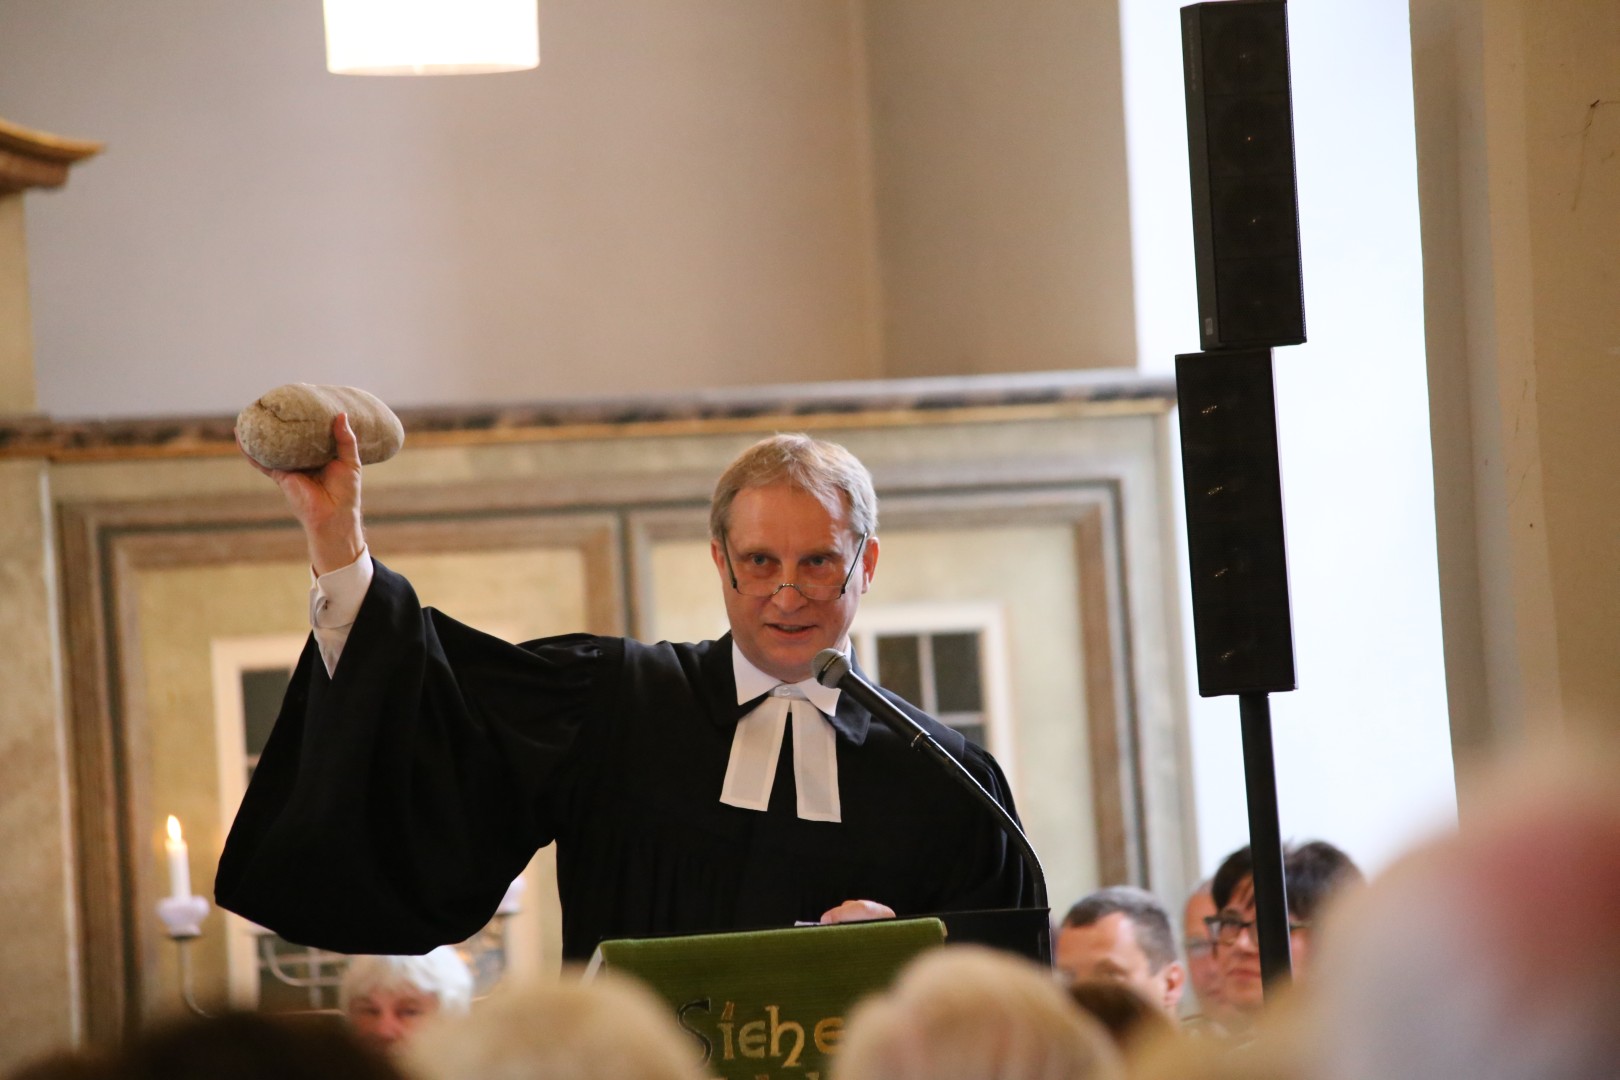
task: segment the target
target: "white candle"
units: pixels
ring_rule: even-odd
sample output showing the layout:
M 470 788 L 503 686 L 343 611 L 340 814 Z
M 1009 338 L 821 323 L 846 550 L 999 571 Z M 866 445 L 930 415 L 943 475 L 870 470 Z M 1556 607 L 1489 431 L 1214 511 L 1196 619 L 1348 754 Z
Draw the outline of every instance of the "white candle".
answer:
M 182 835 L 180 824 L 174 815 L 169 815 L 167 821 L 167 838 L 165 843 L 168 859 L 171 897 L 184 898 L 191 896 L 191 888 L 187 845 Z

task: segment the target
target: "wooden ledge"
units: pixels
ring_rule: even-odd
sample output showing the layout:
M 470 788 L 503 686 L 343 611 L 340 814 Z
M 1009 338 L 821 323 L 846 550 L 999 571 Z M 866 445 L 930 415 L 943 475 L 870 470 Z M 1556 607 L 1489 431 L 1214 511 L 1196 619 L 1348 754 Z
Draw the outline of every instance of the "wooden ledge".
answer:
M 582 439 L 909 426 L 921 424 L 1014 422 L 1068 417 L 1167 413 L 1176 401 L 1173 379 L 1114 370 L 753 387 L 693 394 L 554 403 L 397 409 L 406 430 L 406 448 L 530 443 Z M 236 454 L 233 416 L 61 421 L 43 418 L 0 418 L 0 459 L 34 458 L 62 462 L 204 457 Z
M 104 144 L 85 140 L 71 139 L 31 129 L 0 119 L 0 193 L 10 193 L 32 188 L 56 188 L 65 184 L 71 166 L 100 152 Z

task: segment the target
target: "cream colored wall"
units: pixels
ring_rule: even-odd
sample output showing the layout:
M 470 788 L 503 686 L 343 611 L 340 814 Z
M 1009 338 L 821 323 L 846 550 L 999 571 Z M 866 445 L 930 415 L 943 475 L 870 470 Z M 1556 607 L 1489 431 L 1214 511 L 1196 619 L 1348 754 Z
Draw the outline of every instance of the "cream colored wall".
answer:
M 546 0 L 541 16 L 542 64 L 538 71 L 489 77 L 359 79 L 324 72 L 318 7 L 158 0 L 135 10 L 91 0 L 0 0 L 0 98 L 17 121 L 105 138 L 109 148 L 56 197 L 30 203 L 40 403 L 55 416 L 234 412 L 273 384 L 294 380 L 361 384 L 396 405 L 516 401 L 798 381 L 1114 366 L 1134 361 L 1117 12 L 1113 0 L 1021 0 L 991 6 L 966 0 Z
M 41 403 L 53 415 L 234 412 L 270 386 L 295 379 L 363 385 L 396 405 L 502 401 L 876 375 L 863 90 L 854 0 L 546 0 L 541 14 L 542 66 L 534 72 L 474 77 L 359 79 L 325 73 L 320 5 L 163 0 L 137 9 L 93 0 L 0 0 L 0 96 L 11 119 L 54 130 L 95 133 L 109 148 L 57 197 L 29 205 Z
M 865 4 L 871 93 L 876 214 L 883 293 L 884 372 L 892 377 L 1131 366 L 1136 356 L 1132 287 L 1118 4 L 1064 0 L 874 0 Z
M 1613 420 L 1620 397 L 1620 307 L 1613 288 L 1620 257 L 1612 240 L 1620 211 L 1620 115 L 1614 73 L 1620 69 L 1620 9 L 1603 0 L 1549 6 L 1521 0 L 1412 0 L 1429 367 L 1448 677 L 1454 747 L 1461 767 L 1518 744 L 1547 742 L 1570 730 L 1611 729 L 1620 704 L 1620 670 L 1609 648 L 1620 607 L 1620 574 L 1612 554 L 1620 545 L 1620 476 L 1602 464 L 1620 456 L 1620 429 Z
M 0 1073 L 15 1063 L 77 1039 L 83 1026 L 76 959 L 81 946 L 77 930 L 70 830 L 70 789 L 57 642 L 59 631 L 51 512 L 46 496 L 46 469 L 40 462 L 0 460 L 0 650 L 0 793 L 0 926 Z
M 1018 753 L 1015 760 L 1002 763 L 1013 782 L 1021 819 L 1043 863 L 1053 907 L 1061 907 L 1101 884 L 1098 878 L 1079 624 L 1077 562 L 1072 529 L 1057 525 L 962 530 L 884 531 L 880 570 L 866 605 L 992 601 L 1003 607 Z
M 136 628 L 141 640 L 138 664 L 143 684 L 129 705 L 128 721 L 145 735 L 134 740 L 138 759 L 129 765 L 146 777 L 150 803 L 136 808 L 135 834 L 146 838 L 136 875 L 137 917 L 147 920 L 140 928 L 145 959 L 142 1009 L 148 1015 L 182 1013 L 176 950 L 161 934 L 154 905 L 168 890 L 163 839 L 166 816 L 173 813 L 183 823 L 189 844 L 193 892 L 212 899 L 212 881 L 228 822 L 222 818 L 210 645 L 215 638 L 282 633 L 296 635 L 308 629 L 308 568 L 301 562 L 148 571 L 138 574 Z M 199 996 L 208 1001 L 223 997 L 225 953 L 224 914 L 215 909 L 203 925 L 204 935 L 192 944 Z

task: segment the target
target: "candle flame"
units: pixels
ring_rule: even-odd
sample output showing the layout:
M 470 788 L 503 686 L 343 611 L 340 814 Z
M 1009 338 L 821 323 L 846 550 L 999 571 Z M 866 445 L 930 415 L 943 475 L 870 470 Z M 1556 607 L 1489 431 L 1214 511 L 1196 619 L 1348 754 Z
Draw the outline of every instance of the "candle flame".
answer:
M 180 824 L 177 818 L 172 814 L 167 817 L 167 833 L 170 840 L 178 842 L 182 839 L 182 832 Z

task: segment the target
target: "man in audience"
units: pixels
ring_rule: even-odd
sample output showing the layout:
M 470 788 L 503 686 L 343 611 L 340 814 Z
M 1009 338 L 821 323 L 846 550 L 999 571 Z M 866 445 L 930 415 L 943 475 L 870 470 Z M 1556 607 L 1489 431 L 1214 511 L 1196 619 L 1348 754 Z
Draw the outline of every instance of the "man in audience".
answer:
M 466 1014 L 470 1007 L 474 981 L 468 967 L 452 946 L 441 946 L 422 956 L 356 956 L 351 959 L 340 986 L 340 1006 L 361 1040 L 385 1051 L 394 1051 L 414 1034 L 418 1027 L 433 1016 Z
M 1220 974 L 1223 999 L 1229 1009 L 1229 1020 L 1242 1027 L 1262 1008 L 1264 1001 L 1255 917 L 1253 858 L 1247 845 L 1230 855 L 1218 869 L 1211 883 L 1211 897 L 1220 911 L 1208 921 Z M 1313 949 L 1313 924 L 1330 899 L 1347 887 L 1363 881 L 1361 872 L 1344 852 L 1326 841 L 1314 841 L 1284 849 L 1284 874 L 1287 897 L 1293 977 L 1298 980 L 1306 976 Z
M 1055 966 L 1071 981 L 1102 979 L 1124 983 L 1167 1014 L 1175 1017 L 1185 981 L 1185 971 L 1177 959 L 1173 933 L 1167 912 L 1152 894 L 1132 886 L 1115 886 L 1093 892 L 1076 903 L 1065 916 L 1055 944 Z
M 1219 912 L 1211 895 L 1211 883 L 1207 878 L 1197 886 L 1189 896 L 1183 910 L 1183 944 L 1187 973 L 1194 995 L 1183 997 L 1183 1007 L 1194 1010 L 1185 1019 L 1196 1024 L 1207 1023 L 1224 1026 L 1228 1019 L 1228 1008 L 1223 995 L 1219 968 L 1206 920 Z

